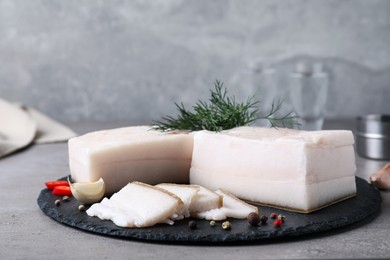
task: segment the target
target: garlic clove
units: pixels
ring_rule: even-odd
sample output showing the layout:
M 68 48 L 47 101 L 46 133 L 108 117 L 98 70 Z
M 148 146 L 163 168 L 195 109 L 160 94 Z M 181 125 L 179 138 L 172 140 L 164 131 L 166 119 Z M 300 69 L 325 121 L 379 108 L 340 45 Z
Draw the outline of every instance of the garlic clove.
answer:
M 68 176 L 68 182 L 69 182 L 72 193 L 73 196 L 82 203 L 86 204 L 90 204 L 98 202 L 102 199 L 105 193 L 105 184 L 102 178 L 95 182 L 79 183 L 72 183 Z
M 370 177 L 370 181 L 373 185 L 379 189 L 390 189 L 390 163 L 389 163 L 385 165 L 385 166 L 375 173 Z

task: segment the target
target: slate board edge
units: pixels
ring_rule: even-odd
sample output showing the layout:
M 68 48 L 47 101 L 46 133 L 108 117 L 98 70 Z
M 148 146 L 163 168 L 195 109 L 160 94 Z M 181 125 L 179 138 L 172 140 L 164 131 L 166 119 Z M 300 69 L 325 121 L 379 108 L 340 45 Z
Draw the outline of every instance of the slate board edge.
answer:
M 42 190 L 37 200 L 39 206 L 46 215 L 58 222 L 78 229 L 96 234 L 125 239 L 133 239 L 154 242 L 189 243 L 215 243 L 255 241 L 266 240 L 272 241 L 278 238 L 300 237 L 306 235 L 319 233 L 347 226 L 361 221 L 371 216 L 380 210 L 381 200 L 380 193 L 375 187 L 363 180 L 357 177 L 357 184 L 364 182 L 363 185 L 369 185 L 372 193 L 372 197 L 369 204 L 359 209 L 360 214 L 357 214 L 353 219 L 341 217 L 331 221 L 319 223 L 314 222 L 306 225 L 295 228 L 276 229 L 272 232 L 266 232 L 258 231 L 254 233 L 232 234 L 228 231 L 224 231 L 223 235 L 219 236 L 211 235 L 198 235 L 190 233 L 180 235 L 180 237 L 170 234 L 153 233 L 142 232 L 142 229 L 124 229 L 119 227 L 108 232 L 103 228 L 98 228 L 94 225 L 85 221 L 75 222 L 69 219 L 65 215 L 61 214 L 53 204 L 49 205 L 49 202 L 53 202 L 53 195 L 46 189 Z M 165 227 L 170 229 L 170 226 Z

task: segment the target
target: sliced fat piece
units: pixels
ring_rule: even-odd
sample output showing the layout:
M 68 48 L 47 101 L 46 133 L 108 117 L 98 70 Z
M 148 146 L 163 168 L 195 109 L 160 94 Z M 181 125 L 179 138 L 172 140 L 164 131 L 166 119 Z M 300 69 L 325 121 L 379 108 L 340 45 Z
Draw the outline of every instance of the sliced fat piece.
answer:
M 193 199 L 201 188 L 197 185 L 186 185 L 167 183 L 157 184 L 156 186 L 172 193 L 179 197 L 183 202 L 184 203 L 183 212 L 178 212 L 178 217 L 174 220 L 178 220 L 190 216 L 190 212 L 189 209 Z
M 217 209 L 213 209 L 208 211 L 196 213 L 194 216 L 201 219 L 212 220 L 216 220 L 216 221 L 225 219 L 229 217 L 240 219 L 246 219 L 249 214 L 253 212 L 258 213 L 258 208 L 247 203 L 239 199 L 227 191 L 221 190 L 214 192 L 222 196 L 223 196 L 223 206 Z
M 219 208 L 222 206 L 223 201 L 223 197 L 220 195 L 201 186 L 199 186 L 200 188 L 196 195 L 194 197 L 189 208 L 190 214 L 192 215 L 198 212 L 208 211 L 209 210 Z
M 178 212 L 182 212 L 184 204 L 179 197 L 163 189 L 138 182 L 132 182 L 127 185 L 118 192 L 112 195 L 110 199 L 105 198 L 102 202 L 93 204 L 87 211 L 88 216 L 96 216 L 103 220 L 112 220 L 117 226 L 126 227 L 145 227 L 152 226 L 158 223 L 164 223 L 173 224 L 172 220 L 176 217 Z

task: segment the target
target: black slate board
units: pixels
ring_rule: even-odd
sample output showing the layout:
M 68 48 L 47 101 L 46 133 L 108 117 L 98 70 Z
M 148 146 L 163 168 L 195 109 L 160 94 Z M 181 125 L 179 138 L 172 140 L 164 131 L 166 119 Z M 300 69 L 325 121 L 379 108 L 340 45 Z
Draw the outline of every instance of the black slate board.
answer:
M 316 233 L 346 226 L 363 220 L 367 218 L 380 210 L 381 199 L 379 191 L 370 184 L 360 178 L 356 178 L 357 190 L 357 196 L 353 198 L 340 202 L 315 212 L 308 214 L 303 214 L 267 207 L 259 206 L 259 212 L 268 216 L 273 212 L 285 215 L 286 219 L 285 223 L 279 228 L 274 227 L 270 218 L 267 224 L 254 227 L 249 225 L 246 220 L 229 219 L 232 225 L 232 229 L 228 231 L 223 230 L 219 221 L 215 227 L 210 227 L 209 221 L 201 220 L 197 220 L 198 228 L 193 230 L 188 227 L 188 219 L 177 221 L 173 226 L 162 224 L 147 228 L 137 229 L 123 228 L 115 226 L 111 221 L 103 221 L 95 217 L 90 217 L 84 212 L 80 212 L 78 209 L 79 202 L 73 198 L 68 202 L 62 202 L 60 206 L 55 206 L 54 201 L 62 197 L 51 195 L 51 191 L 43 189 L 38 198 L 38 204 L 42 211 L 48 216 L 61 223 L 86 231 L 98 234 L 112 236 L 119 238 L 130 239 L 135 239 L 159 242 L 194 243 L 216 243 L 239 242 L 266 240 L 271 240 L 274 238 L 284 238 L 293 237 Z

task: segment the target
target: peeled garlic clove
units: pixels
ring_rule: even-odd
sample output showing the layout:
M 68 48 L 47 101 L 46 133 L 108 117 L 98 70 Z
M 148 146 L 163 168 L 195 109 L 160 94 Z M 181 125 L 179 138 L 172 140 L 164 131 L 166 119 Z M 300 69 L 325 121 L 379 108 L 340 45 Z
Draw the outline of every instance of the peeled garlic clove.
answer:
M 370 182 L 375 186 L 380 189 L 390 189 L 390 163 L 388 164 L 387 164 L 382 168 L 371 176 L 370 178 Z
M 68 182 L 69 182 L 72 194 L 76 199 L 85 204 L 90 204 L 98 202 L 102 199 L 105 193 L 105 184 L 102 178 L 95 182 L 79 183 L 72 183 L 68 177 Z

